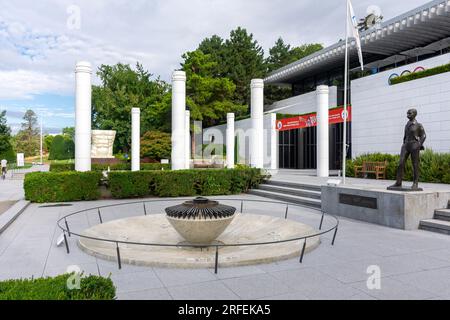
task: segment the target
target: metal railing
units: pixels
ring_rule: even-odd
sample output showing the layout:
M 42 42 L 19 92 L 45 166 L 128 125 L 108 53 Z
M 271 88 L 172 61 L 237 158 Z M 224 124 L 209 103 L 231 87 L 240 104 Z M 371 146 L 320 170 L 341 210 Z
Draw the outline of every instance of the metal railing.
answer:
M 81 210 L 68 214 L 60 218 L 57 222 L 58 227 L 62 230 L 67 253 L 70 254 L 70 249 L 67 236 L 71 237 L 72 235 L 87 239 L 106 242 L 115 244 L 118 268 L 122 269 L 122 262 L 119 244 L 164 247 L 179 247 L 202 248 L 215 248 L 214 267 L 215 273 L 218 273 L 219 259 L 219 248 L 226 247 L 251 246 L 258 246 L 299 241 L 303 240 L 299 259 L 299 263 L 303 262 L 307 239 L 317 237 L 334 231 L 331 243 L 334 246 L 339 224 L 339 219 L 334 215 L 324 212 L 320 209 L 313 208 L 299 204 L 265 200 L 228 198 L 212 198 L 213 200 L 226 201 L 236 201 L 240 203 L 240 214 L 244 213 L 244 202 L 255 203 L 266 203 L 277 204 L 281 206 L 281 213 L 284 213 L 284 219 L 288 219 L 289 209 L 291 206 L 305 208 L 320 212 L 321 215 L 317 233 L 305 235 L 292 238 L 274 241 L 253 242 L 249 243 L 237 243 L 227 244 L 221 243 L 207 244 L 169 243 L 155 243 L 128 241 L 95 237 L 81 234 L 70 229 L 68 219 L 76 215 L 90 211 L 96 211 L 99 223 L 102 224 L 103 220 L 101 209 L 109 208 L 128 205 L 142 204 L 142 209 L 143 215 L 148 215 L 151 211 L 148 207 L 148 203 L 169 202 L 175 202 L 180 203 L 180 201 L 190 200 L 193 198 L 177 198 L 175 199 L 163 199 L 134 201 L 94 207 Z M 332 226 L 327 229 L 322 231 L 323 224 L 325 216 L 331 217 L 334 222 Z

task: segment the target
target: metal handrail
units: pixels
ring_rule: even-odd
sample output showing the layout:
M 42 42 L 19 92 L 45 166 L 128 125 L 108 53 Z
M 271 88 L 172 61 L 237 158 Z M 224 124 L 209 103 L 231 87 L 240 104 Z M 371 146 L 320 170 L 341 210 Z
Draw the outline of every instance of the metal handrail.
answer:
M 335 215 L 327 213 L 319 209 L 313 208 L 300 204 L 274 201 L 250 199 L 234 198 L 214 198 L 214 200 L 227 201 L 240 201 L 241 205 L 241 213 L 243 213 L 243 206 L 244 202 L 253 202 L 279 204 L 286 206 L 285 219 L 287 219 L 289 206 L 306 207 L 309 209 L 321 212 L 321 218 L 319 228 L 321 230 L 325 214 L 335 219 L 335 224 L 329 229 L 309 235 L 287 239 L 272 241 L 245 243 L 223 244 L 188 244 L 180 243 L 174 244 L 138 242 L 100 238 L 81 234 L 71 231 L 67 219 L 72 216 L 90 211 L 96 210 L 101 224 L 103 221 L 100 209 L 120 206 L 137 204 L 142 203 L 143 205 L 144 215 L 147 215 L 146 203 L 167 202 L 189 200 L 193 198 L 178 198 L 174 199 L 160 199 L 126 202 L 101 206 L 98 206 L 76 211 L 66 215 L 57 220 L 57 225 L 63 232 L 67 252 L 69 255 L 70 251 L 66 234 L 70 236 L 73 235 L 87 239 L 112 243 L 116 244 L 117 257 L 119 269 L 121 269 L 121 262 L 119 244 L 140 245 L 145 246 L 168 247 L 180 247 L 203 248 L 208 248 L 212 247 L 216 248 L 215 259 L 215 273 L 217 273 L 218 267 L 218 252 L 219 248 L 224 247 L 253 246 L 266 245 L 304 240 L 300 257 L 300 263 L 302 263 L 304 254 L 306 247 L 306 240 L 315 237 L 328 233 L 334 230 L 334 234 L 331 244 L 334 245 L 335 240 L 338 230 L 339 220 Z M 60 225 L 64 220 L 64 226 Z

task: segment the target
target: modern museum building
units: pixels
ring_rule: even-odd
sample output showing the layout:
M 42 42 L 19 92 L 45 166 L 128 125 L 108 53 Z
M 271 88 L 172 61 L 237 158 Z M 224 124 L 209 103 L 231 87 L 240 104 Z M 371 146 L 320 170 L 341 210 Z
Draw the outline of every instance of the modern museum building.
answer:
M 383 22 L 377 27 L 361 31 L 360 36 L 365 70 L 361 72 L 354 38 L 349 41 L 349 57 L 350 79 L 348 93 L 347 158 L 374 152 L 397 154 L 401 146 L 407 109 L 416 108 L 418 112 L 418 120 L 426 128 L 427 146 L 437 152 L 450 152 L 450 71 L 450 0 L 435 0 Z M 328 146 L 328 169 L 340 170 L 342 164 L 343 136 L 344 74 L 345 40 L 341 41 L 272 72 L 263 81 L 251 83 L 252 89 L 269 85 L 279 85 L 292 89 L 292 97 L 263 107 L 263 139 L 264 169 L 316 169 L 318 160 L 317 149 L 321 143 Z M 254 126 L 252 117 L 234 122 L 235 142 L 235 158 L 237 163 L 251 163 L 253 147 L 249 132 Z M 203 143 L 225 144 L 227 124 L 203 129 Z M 328 135 L 320 134 L 316 116 L 322 104 L 328 106 Z M 401 77 L 416 73 L 421 76 Z

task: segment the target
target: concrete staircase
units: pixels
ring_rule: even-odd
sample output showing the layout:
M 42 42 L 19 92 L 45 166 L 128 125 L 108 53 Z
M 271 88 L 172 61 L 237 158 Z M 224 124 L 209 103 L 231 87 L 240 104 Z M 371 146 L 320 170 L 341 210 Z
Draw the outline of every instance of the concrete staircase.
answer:
M 267 180 L 256 189 L 251 189 L 248 193 L 260 196 L 285 202 L 293 203 L 316 208 L 321 208 L 321 187 L 318 185 L 311 185 L 280 181 L 272 180 Z
M 439 209 L 435 210 L 433 219 L 420 220 L 419 228 L 423 230 L 431 231 L 450 235 L 450 200 L 446 209 Z

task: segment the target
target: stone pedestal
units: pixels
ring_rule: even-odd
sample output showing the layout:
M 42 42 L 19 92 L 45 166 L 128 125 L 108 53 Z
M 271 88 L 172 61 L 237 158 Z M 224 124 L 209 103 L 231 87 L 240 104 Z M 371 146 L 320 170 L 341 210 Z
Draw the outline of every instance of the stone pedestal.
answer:
M 413 230 L 417 229 L 421 220 L 433 218 L 434 212 L 437 209 L 446 207 L 450 198 L 450 191 L 429 190 L 421 191 L 393 191 L 367 186 L 322 186 L 322 193 L 321 198 L 322 210 L 327 213 L 395 228 L 409 230 Z
M 386 188 L 388 189 L 387 190 L 395 191 L 410 192 L 419 191 L 423 191 L 423 189 L 421 188 L 415 188 L 409 187 L 411 188 L 400 186 L 390 186 Z
M 114 159 L 113 152 L 113 148 L 116 132 L 115 130 L 92 130 L 91 158 L 95 159 L 99 158 L 104 159 Z

